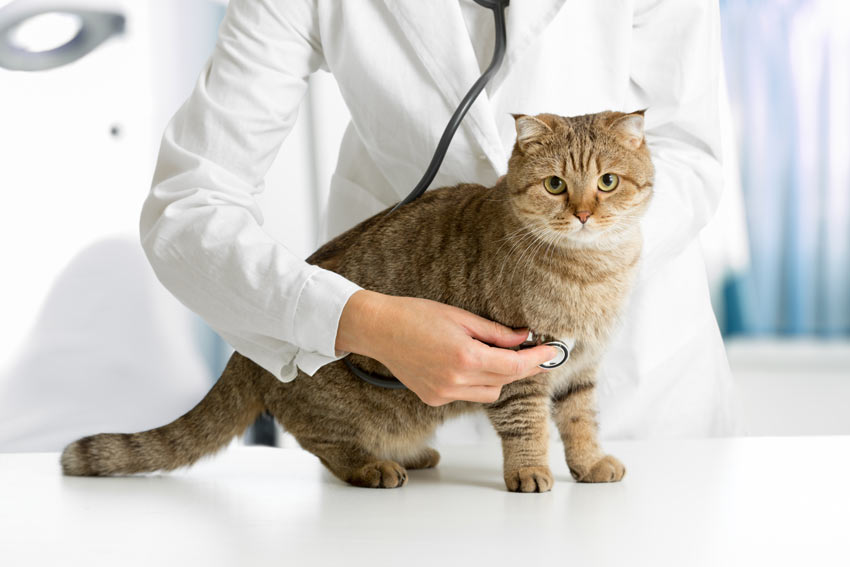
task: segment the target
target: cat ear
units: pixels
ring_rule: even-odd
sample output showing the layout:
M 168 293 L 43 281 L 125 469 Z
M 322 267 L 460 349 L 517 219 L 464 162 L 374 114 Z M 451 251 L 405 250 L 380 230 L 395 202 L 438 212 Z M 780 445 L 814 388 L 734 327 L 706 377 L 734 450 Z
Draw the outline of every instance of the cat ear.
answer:
M 610 128 L 615 131 L 620 139 L 621 143 L 630 149 L 635 150 L 639 148 L 644 141 L 644 117 L 645 109 L 628 114 L 626 114 L 616 119 L 611 123 Z
M 536 117 L 520 114 L 512 114 L 515 120 L 517 135 L 516 141 L 522 151 L 525 151 L 530 144 L 535 142 L 541 137 L 552 133 L 552 129 L 545 123 Z

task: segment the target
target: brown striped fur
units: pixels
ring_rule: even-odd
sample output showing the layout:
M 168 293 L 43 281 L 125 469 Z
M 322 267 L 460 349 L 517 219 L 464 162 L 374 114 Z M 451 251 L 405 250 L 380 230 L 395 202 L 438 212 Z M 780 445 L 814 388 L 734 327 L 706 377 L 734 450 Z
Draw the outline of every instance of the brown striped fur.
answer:
M 548 465 L 548 418 L 553 417 L 564 443 L 566 459 L 575 478 L 584 482 L 617 481 L 625 474 L 622 464 L 599 449 L 595 416 L 596 369 L 627 294 L 640 254 L 639 220 L 650 199 L 654 172 L 643 134 L 643 113 L 606 112 L 570 118 L 552 115 L 516 116 L 517 140 L 505 178 L 491 188 L 467 184 L 433 190 L 388 216 L 384 210 L 322 246 L 307 261 L 335 271 L 365 288 L 387 294 L 418 297 L 448 303 L 512 327 L 529 327 L 542 335 L 577 339 L 570 361 L 560 368 L 506 385 L 499 400 L 491 404 L 456 402 L 437 407 L 427 406 L 410 391 L 379 389 L 355 378 L 340 360 L 324 366 L 311 377 L 300 372 L 296 380 L 286 384 L 236 352 L 216 385 L 194 409 L 167 426 L 136 434 L 101 434 L 78 440 L 66 448 L 60 461 L 66 475 L 119 475 L 183 467 L 223 447 L 265 410 L 339 478 L 356 486 L 395 487 L 407 484 L 407 469 L 433 467 L 440 455 L 425 444 L 440 423 L 463 413 L 483 409 L 502 439 L 505 483 L 511 491 L 544 492 L 554 484 Z M 378 361 L 353 353 L 350 360 L 367 371 L 390 375 Z M 597 181 L 603 173 L 618 173 L 621 185 L 609 194 L 597 189 Z M 543 181 L 554 174 L 567 181 L 567 191 L 555 196 L 544 190 Z M 587 226 L 582 227 L 576 212 L 591 213 Z

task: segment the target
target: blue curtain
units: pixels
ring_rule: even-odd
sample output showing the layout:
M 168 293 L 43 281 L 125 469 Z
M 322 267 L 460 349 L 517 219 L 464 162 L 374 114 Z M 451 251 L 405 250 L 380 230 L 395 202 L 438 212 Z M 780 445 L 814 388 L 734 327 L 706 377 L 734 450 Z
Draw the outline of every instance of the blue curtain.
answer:
M 751 269 L 731 279 L 726 287 L 726 334 L 810 335 L 825 336 L 850 335 L 850 3 L 843 0 L 721 0 L 724 51 L 730 98 L 735 124 L 750 243 Z

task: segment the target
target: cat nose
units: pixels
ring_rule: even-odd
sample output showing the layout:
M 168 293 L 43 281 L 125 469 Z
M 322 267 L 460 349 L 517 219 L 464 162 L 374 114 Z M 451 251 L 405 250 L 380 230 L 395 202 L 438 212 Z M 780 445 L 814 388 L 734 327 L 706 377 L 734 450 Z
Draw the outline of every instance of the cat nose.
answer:
M 575 216 L 579 219 L 582 224 L 585 224 L 592 213 L 588 211 L 580 211 L 575 213 Z

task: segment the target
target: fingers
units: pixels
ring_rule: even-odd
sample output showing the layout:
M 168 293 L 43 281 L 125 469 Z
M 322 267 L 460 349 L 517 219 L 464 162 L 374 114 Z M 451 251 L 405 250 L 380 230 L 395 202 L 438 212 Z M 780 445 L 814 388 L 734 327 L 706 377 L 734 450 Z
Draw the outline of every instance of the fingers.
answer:
M 501 392 L 501 385 L 490 386 L 482 385 L 475 386 L 459 386 L 454 389 L 445 391 L 438 395 L 425 395 L 419 397 L 429 406 L 437 407 L 455 401 L 465 401 L 481 403 L 493 403 L 499 399 Z
M 560 355 L 558 349 L 543 345 L 519 351 L 508 350 L 524 342 L 529 337 L 528 328 L 514 329 L 459 308 L 428 300 L 402 297 L 392 300 L 395 307 L 393 325 L 385 325 L 378 330 L 392 328 L 395 332 L 374 348 L 374 353 L 368 355 L 382 362 L 400 380 L 428 405 L 439 406 L 457 400 L 484 403 L 491 403 L 499 398 L 502 386 L 516 380 L 547 371 L 538 366 Z
M 504 383 L 535 374 L 543 370 L 539 365 L 559 357 L 561 353 L 555 346 L 540 345 L 536 347 L 515 351 L 502 348 L 482 347 L 487 350 L 481 354 L 482 371 L 488 372 L 508 378 Z
M 452 392 L 445 392 L 446 396 L 456 395 L 460 389 L 479 386 L 490 387 L 496 386 L 500 387 L 511 382 L 548 370 L 538 366 L 560 356 L 560 350 L 554 347 L 543 345 L 519 351 L 514 351 L 502 348 L 492 347 L 477 343 L 477 345 L 460 353 L 454 366 L 455 371 L 446 377 L 452 388 Z
M 431 406 L 440 406 L 456 400 L 484 403 L 491 403 L 498 400 L 503 385 L 547 370 L 538 366 L 561 355 L 559 349 L 544 345 L 518 351 L 495 347 L 490 347 L 477 342 L 477 347 L 459 351 L 454 372 L 440 376 L 438 382 L 421 392 L 416 392 L 422 401 Z
M 466 401 L 482 403 L 493 403 L 499 399 L 501 392 L 501 386 L 470 386 L 463 389 L 463 399 Z
M 500 347 L 512 347 L 521 344 L 528 336 L 528 328 L 513 329 L 491 320 L 469 313 L 470 317 L 461 322 L 472 337 L 489 344 Z

